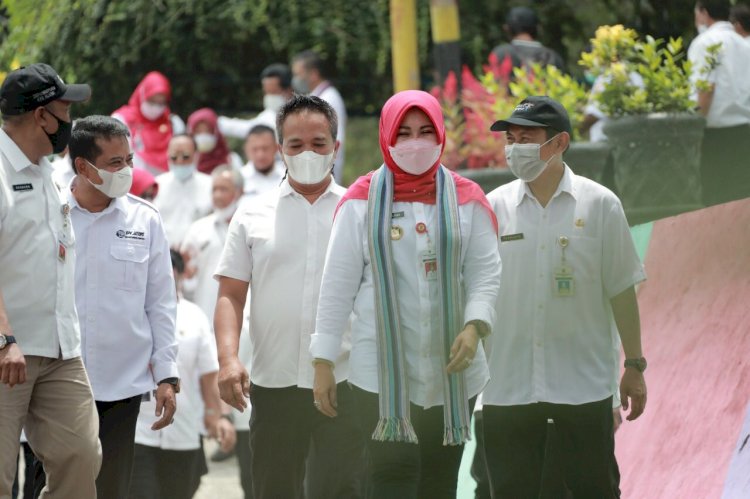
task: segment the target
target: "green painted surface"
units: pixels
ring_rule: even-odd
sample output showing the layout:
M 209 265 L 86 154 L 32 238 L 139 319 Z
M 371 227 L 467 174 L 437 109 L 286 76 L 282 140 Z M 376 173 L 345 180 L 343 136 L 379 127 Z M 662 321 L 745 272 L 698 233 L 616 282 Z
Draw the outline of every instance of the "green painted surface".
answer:
M 638 225 L 631 227 L 631 233 L 633 237 L 638 255 L 641 261 L 645 261 L 645 259 L 653 228 L 653 222 L 649 222 L 644 224 Z

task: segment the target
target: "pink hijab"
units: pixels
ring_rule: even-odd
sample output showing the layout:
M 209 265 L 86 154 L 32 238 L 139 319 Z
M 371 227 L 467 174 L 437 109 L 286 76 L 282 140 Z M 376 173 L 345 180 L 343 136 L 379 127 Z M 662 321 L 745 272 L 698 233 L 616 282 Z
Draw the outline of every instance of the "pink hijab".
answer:
M 394 202 L 418 202 L 429 204 L 436 204 L 436 183 L 435 174 L 440 165 L 440 159 L 426 172 L 420 175 L 413 175 L 405 172 L 398 167 L 390 155 L 389 147 L 395 144 L 399 128 L 406 113 L 413 108 L 420 109 L 428 116 L 436 130 L 438 140 L 444 149 L 445 143 L 445 130 L 442 110 L 438 101 L 427 92 L 416 90 L 406 90 L 393 95 L 384 105 L 381 114 L 379 139 L 381 152 L 386 166 L 394 174 Z M 496 231 L 498 230 L 497 221 L 484 193 L 477 184 L 451 171 L 456 187 L 459 205 L 476 202 L 486 209 L 492 220 Z M 374 172 L 371 172 L 365 176 L 360 177 L 348 190 L 338 206 L 350 199 L 367 200 L 371 178 Z

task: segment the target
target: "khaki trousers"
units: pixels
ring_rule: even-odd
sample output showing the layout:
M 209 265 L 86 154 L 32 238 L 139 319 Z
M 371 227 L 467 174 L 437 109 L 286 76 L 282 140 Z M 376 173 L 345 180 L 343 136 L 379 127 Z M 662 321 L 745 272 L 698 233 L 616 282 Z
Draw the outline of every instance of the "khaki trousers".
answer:
M 10 499 L 17 463 L 20 434 L 24 427 L 30 445 L 37 457 L 42 461 L 47 477 L 47 483 L 40 497 L 47 499 L 96 499 L 95 481 L 101 464 L 101 449 L 98 438 L 98 417 L 88 378 L 81 358 L 63 360 L 26 355 L 27 379 L 25 383 L 12 388 L 0 383 L 0 499 Z

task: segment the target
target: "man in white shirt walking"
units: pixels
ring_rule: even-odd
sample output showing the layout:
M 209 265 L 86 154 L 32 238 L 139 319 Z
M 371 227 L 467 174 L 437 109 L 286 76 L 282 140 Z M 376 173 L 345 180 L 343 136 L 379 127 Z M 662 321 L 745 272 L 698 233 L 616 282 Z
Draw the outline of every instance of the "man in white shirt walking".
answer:
M 277 143 L 274 129 L 264 125 L 256 125 L 250 131 L 245 141 L 244 147 L 247 162 L 242 169 L 244 180 L 244 189 L 243 204 L 249 202 L 263 194 L 279 186 L 284 176 L 285 168 L 282 161 L 277 158 Z
M 92 92 L 88 85 L 66 85 L 53 69 L 45 64 L 34 64 L 8 73 L 0 89 L 0 110 L 3 120 L 0 136 L 0 498 L 11 496 L 22 427 L 26 429 L 28 440 L 47 471 L 47 486 L 42 493 L 43 498 L 55 492 L 55 497 L 96 498 L 95 480 L 99 470 L 101 455 L 97 432 L 98 420 L 90 385 L 81 357 L 81 338 L 74 298 L 75 241 L 70 218 L 70 207 L 52 179 L 52 168 L 45 156 L 63 151 L 71 136 L 70 103 L 88 100 Z
M 347 111 L 342 96 L 329 80 L 324 67 L 324 63 L 319 54 L 311 50 L 306 50 L 295 55 L 292 62 L 292 71 L 293 75 L 292 86 L 296 92 L 319 97 L 328 103 L 335 110 L 337 117 L 337 139 L 340 145 L 334 164 L 333 176 L 337 183 L 341 184 L 343 180 L 343 173 L 345 156 L 345 136 L 347 120 Z
M 702 144 L 701 159 L 701 172 L 704 204 L 712 205 L 750 196 L 750 85 L 750 45 L 735 30 L 729 20 L 731 4 L 729 0 L 700 0 L 695 3 L 695 23 L 699 33 L 689 47 L 688 57 L 692 67 L 692 79 L 697 92 L 699 112 L 706 117 L 706 128 Z M 706 75 L 708 48 L 719 43 L 718 65 Z M 700 80 L 708 82 L 708 89 L 697 88 Z
M 288 178 L 281 186 L 247 207 L 233 218 L 217 274 L 220 285 L 215 317 L 215 326 L 220 364 L 219 385 L 222 399 L 240 411 L 247 407 L 246 396 L 250 396 L 252 404 L 250 432 L 252 479 L 256 499 L 302 496 L 303 480 L 308 479 L 305 498 L 355 498 L 361 496 L 362 443 L 353 417 L 348 386 L 343 382 L 339 388 L 338 418 L 329 418 L 318 412 L 313 404 L 313 365 L 308 349 L 313 331 L 322 272 L 335 209 L 344 191 L 331 177 L 331 168 L 338 149 L 336 115 L 331 106 L 318 97 L 295 96 L 280 110 L 278 122 L 279 147 L 288 170 Z M 250 376 L 237 355 L 243 308 L 250 285 L 251 291 L 250 333 L 253 351 Z M 344 349 L 336 363 L 337 380 L 347 380 L 348 350 Z M 305 478 L 305 465 L 311 446 L 315 449 L 310 474 Z
M 142 397 L 155 389 L 156 414 L 160 418 L 151 426 L 154 431 L 171 424 L 176 407 L 175 394 L 180 390 L 176 361 L 175 318 L 176 298 L 168 245 L 159 214 L 151 204 L 128 193 L 132 180 L 132 152 L 128 141 L 129 131 L 120 121 L 107 116 L 89 116 L 76 122 L 70 142 L 70 156 L 76 175 L 67 192 L 72 224 L 76 234 L 76 251 L 78 259 L 75 271 L 76 307 L 81 321 L 82 353 L 93 391 L 100 420 L 99 436 L 102 444 L 103 462 L 97 481 L 98 498 L 127 498 L 133 459 L 135 425 Z
M 163 221 L 170 247 L 175 248 L 179 247 L 190 225 L 195 221 L 209 214 L 212 210 L 212 203 L 211 194 L 212 186 L 211 177 L 197 170 L 198 157 L 196 143 L 190 135 L 175 135 L 170 141 L 167 152 L 169 172 L 157 176 L 156 180 L 159 186 L 159 192 L 155 200 L 155 205 L 159 212 Z
M 544 466 L 560 466 L 564 482 L 575 498 L 619 498 L 619 479 L 614 452 L 613 395 L 617 387 L 612 374 L 619 352 L 615 348 L 618 332 L 625 352 L 625 369 L 620 385 L 621 401 L 630 421 L 639 417 L 646 407 L 645 360 L 642 355 L 639 316 L 634 286 L 645 278 L 620 201 L 607 189 L 594 182 L 574 174 L 561 158 L 569 143 L 571 130 L 569 118 L 561 104 L 547 97 L 528 97 L 521 102 L 509 118 L 494 123 L 491 130 L 507 132 L 506 159 L 517 180 L 495 190 L 487 196 L 500 223 L 499 248 L 503 266 L 500 292 L 497 302 L 497 333 L 488 340 L 490 380 L 483 393 L 485 455 L 493 497 L 539 497 Z M 549 437 L 560 458 L 556 463 L 545 462 L 545 443 Z M 560 491 L 543 490 L 550 497 L 565 497 Z M 554 421 L 555 431 L 547 434 L 549 419 Z

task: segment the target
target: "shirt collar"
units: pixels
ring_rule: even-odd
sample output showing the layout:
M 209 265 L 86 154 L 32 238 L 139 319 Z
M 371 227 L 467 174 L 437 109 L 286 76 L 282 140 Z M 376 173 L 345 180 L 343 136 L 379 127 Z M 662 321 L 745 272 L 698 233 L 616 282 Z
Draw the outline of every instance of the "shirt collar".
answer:
M 28 158 L 19 147 L 4 130 L 0 129 L 0 147 L 3 153 L 17 173 L 29 166 L 36 166 Z M 45 168 L 52 168 L 46 157 L 42 157 L 38 166 Z
M 282 198 L 286 196 L 292 195 L 297 196 L 302 196 L 289 185 L 288 179 L 285 178 L 279 188 L 279 197 Z M 337 184 L 333 178 L 324 192 L 320 197 L 324 197 L 330 195 L 332 190 Z
M 712 24 L 712 25 L 708 27 L 706 31 L 719 30 L 729 30 L 734 31 L 734 26 L 728 21 L 717 21 Z
M 511 45 L 521 46 L 536 47 L 541 47 L 543 46 L 541 42 L 534 40 L 521 40 L 517 39 L 511 41 Z
M 114 198 L 110 204 L 101 212 L 96 213 L 101 214 L 108 213 L 116 209 L 123 213 L 127 213 L 127 209 L 125 199 L 128 195 L 127 193 L 125 196 Z M 88 212 L 89 211 L 80 206 L 75 197 L 72 190 L 73 183 L 79 178 L 76 174 L 71 180 L 67 187 L 66 193 L 68 201 L 71 207 L 79 209 L 79 210 Z M 86 181 L 84 178 L 82 181 Z
M 577 192 L 574 181 L 574 175 L 572 171 L 565 162 L 563 175 L 554 194 L 550 199 L 553 199 L 562 193 L 565 192 L 575 199 Z M 516 206 L 520 205 L 527 196 L 532 199 L 536 199 L 535 198 L 527 182 L 519 182 L 518 190 L 516 196 Z
M 314 88 L 310 94 L 314 96 L 319 96 L 327 89 L 331 86 L 331 84 L 328 80 L 324 80 Z

